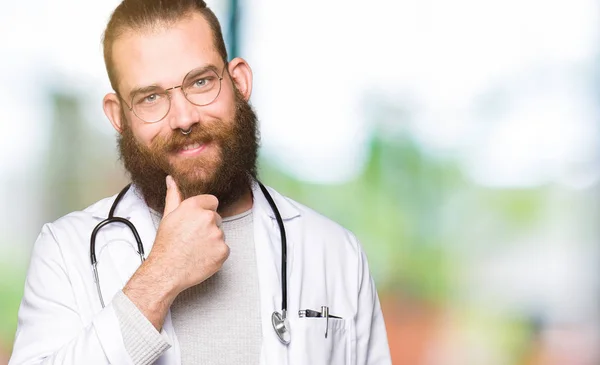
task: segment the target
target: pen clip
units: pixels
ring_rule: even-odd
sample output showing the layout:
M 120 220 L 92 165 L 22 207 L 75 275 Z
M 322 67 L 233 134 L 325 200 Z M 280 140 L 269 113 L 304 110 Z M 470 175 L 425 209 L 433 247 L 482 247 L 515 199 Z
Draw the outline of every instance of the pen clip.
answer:
M 320 318 L 324 317 L 323 314 L 323 309 L 321 312 L 309 309 L 305 309 L 303 310 L 299 310 L 297 315 L 301 318 Z M 342 319 L 342 317 L 337 316 L 330 313 L 328 308 L 327 313 L 328 311 L 328 317 L 334 319 Z
M 322 306 L 321 309 L 321 316 L 324 317 L 325 317 L 326 321 L 325 338 L 329 337 L 328 336 L 328 330 L 329 312 L 329 308 L 326 306 Z
M 309 309 L 304 309 L 306 310 L 299 310 L 298 313 L 299 317 L 302 318 L 316 318 L 321 317 L 321 313 L 317 311 Z

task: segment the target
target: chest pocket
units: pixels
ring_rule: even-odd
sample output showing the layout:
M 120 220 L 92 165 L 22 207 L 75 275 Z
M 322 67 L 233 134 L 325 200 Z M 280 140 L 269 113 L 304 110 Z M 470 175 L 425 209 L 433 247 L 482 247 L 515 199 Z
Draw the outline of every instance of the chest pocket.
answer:
M 289 365 L 309 364 L 314 365 L 346 365 L 351 364 L 352 346 L 353 330 L 351 321 L 343 319 L 329 319 L 328 335 L 325 339 L 326 321 L 324 318 L 290 318 L 291 340 L 289 352 Z

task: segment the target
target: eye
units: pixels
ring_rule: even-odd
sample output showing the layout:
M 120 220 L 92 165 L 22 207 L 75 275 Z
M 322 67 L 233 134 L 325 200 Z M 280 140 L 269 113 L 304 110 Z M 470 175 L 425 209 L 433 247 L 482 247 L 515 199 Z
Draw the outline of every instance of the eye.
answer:
M 157 94 L 153 94 L 146 96 L 144 99 L 145 102 L 152 102 L 157 101 L 155 100 L 159 97 L 158 96 Z
M 142 105 L 153 105 L 157 103 L 160 103 L 162 96 L 160 93 L 155 92 L 153 93 L 143 94 L 138 97 L 134 98 L 134 100 L 135 104 Z
M 208 79 L 206 78 L 199 78 L 201 79 L 197 79 L 194 83 L 194 86 L 197 87 L 203 87 L 208 83 Z

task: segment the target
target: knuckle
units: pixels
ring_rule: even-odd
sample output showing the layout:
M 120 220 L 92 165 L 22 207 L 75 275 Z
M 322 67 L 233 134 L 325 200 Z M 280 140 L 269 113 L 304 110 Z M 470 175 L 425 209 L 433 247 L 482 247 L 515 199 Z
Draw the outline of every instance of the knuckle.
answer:
M 204 209 L 206 209 L 206 201 L 204 197 L 205 196 L 200 195 L 200 196 L 193 197 L 195 198 L 195 203 L 197 208 Z
M 209 222 L 216 225 L 219 220 L 217 213 L 211 210 L 209 211 L 207 211 L 207 212 L 209 216 Z
M 218 205 L 218 201 L 216 197 L 212 195 L 204 195 L 205 201 L 205 202 L 207 209 L 211 209 L 211 210 L 215 209 Z
M 230 252 L 230 249 L 228 245 L 224 244 L 221 245 L 221 250 L 220 252 L 223 258 L 225 259 L 229 256 Z
M 202 204 L 203 208 L 207 209 L 211 209 L 214 206 L 216 199 L 214 196 L 205 194 L 197 197 L 199 202 Z
M 203 210 L 202 211 L 198 213 L 198 216 L 202 221 L 207 222 L 212 222 L 212 221 L 214 218 L 213 213 L 212 215 L 211 211 Z
M 181 202 L 180 207 L 184 208 L 185 209 L 194 209 L 197 205 L 197 204 L 196 200 L 192 197 L 193 198 L 189 198 Z

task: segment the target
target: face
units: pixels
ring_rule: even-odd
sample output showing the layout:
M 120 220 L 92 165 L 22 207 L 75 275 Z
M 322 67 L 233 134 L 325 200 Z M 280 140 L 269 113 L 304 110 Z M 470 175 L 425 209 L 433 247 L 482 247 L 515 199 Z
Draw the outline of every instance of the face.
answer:
M 167 174 L 173 176 L 184 198 L 206 193 L 215 195 L 219 200 L 220 211 L 233 203 L 248 191 L 250 179 L 256 175 L 257 138 L 256 117 L 248 103 L 251 87 L 251 72 L 244 60 L 236 59 L 225 65 L 214 46 L 210 29 L 201 15 L 194 15 L 166 28 L 142 33 L 130 31 L 116 41 L 113 46 L 114 63 L 119 81 L 118 92 L 126 103 L 131 106 L 130 93 L 134 90 L 151 86 L 158 86 L 164 89 L 180 85 L 185 75 L 191 70 L 200 67 L 215 67 L 223 77 L 220 94 L 212 103 L 200 107 L 189 102 L 178 87 L 170 91 L 171 107 L 165 118 L 155 123 L 148 123 L 139 119 L 114 93 L 105 96 L 105 110 L 114 126 L 121 134 L 118 141 L 121 158 L 133 181 L 141 190 L 148 205 L 159 212 L 163 210 L 166 191 L 165 178 Z M 182 130 L 192 130 L 188 135 L 181 134 Z

